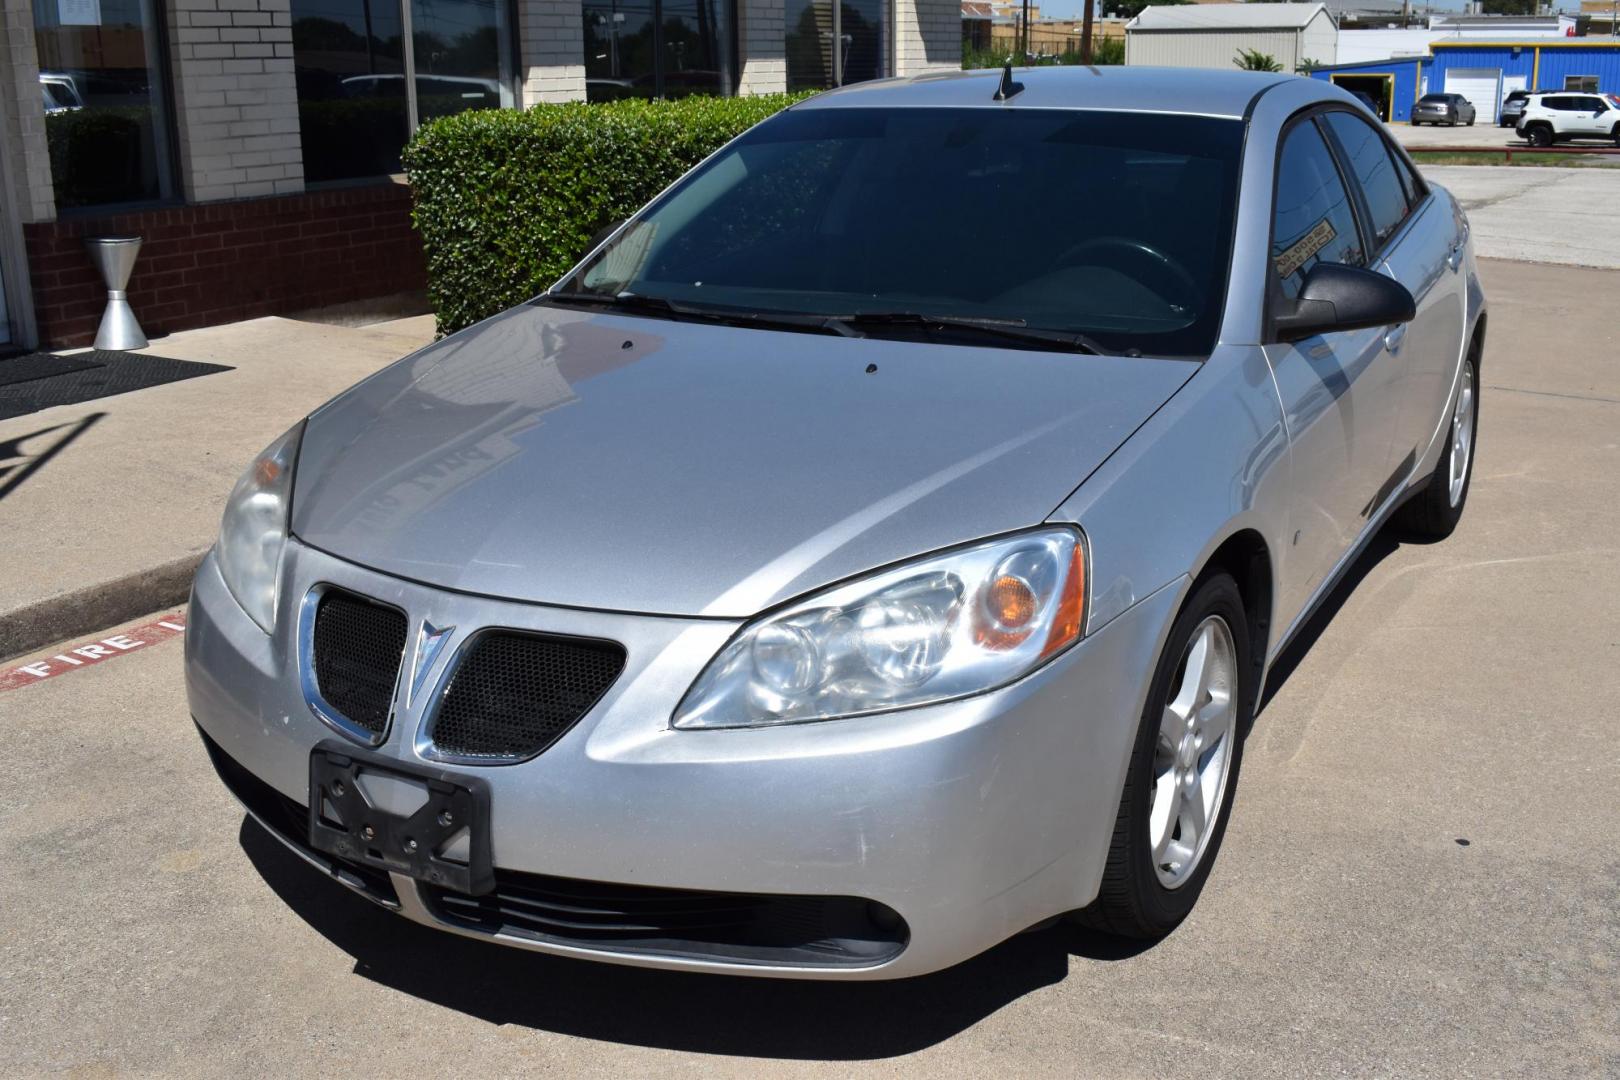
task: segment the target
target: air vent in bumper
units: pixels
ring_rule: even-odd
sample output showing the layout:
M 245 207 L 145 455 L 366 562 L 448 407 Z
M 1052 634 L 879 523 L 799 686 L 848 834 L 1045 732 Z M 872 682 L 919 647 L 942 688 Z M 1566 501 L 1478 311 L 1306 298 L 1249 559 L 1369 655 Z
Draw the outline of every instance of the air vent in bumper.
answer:
M 600 883 L 497 870 L 495 891 L 475 898 L 424 886 L 421 894 L 435 915 L 445 922 L 482 932 L 615 953 L 798 967 L 868 967 L 890 960 L 904 950 L 910 932 L 898 913 L 883 905 L 860 898 L 719 893 Z

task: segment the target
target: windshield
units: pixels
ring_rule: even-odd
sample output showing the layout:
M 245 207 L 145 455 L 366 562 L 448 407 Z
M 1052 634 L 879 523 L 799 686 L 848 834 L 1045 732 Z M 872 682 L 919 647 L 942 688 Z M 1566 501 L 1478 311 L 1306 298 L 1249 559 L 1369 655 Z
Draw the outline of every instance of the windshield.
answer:
M 823 108 L 788 111 L 754 128 L 666 195 L 565 281 L 559 291 L 609 296 L 625 293 L 711 309 L 803 316 L 915 313 L 1079 334 L 1111 350 L 1170 355 L 1206 355 L 1213 346 L 1224 300 L 1243 127 L 1240 121 L 1184 116 L 1048 110 Z

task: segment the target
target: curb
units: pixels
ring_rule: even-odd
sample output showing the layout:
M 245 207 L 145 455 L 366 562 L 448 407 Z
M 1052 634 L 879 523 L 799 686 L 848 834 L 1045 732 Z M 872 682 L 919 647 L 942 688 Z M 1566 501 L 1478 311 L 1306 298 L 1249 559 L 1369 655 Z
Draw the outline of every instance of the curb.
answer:
M 163 608 L 172 608 L 188 601 L 193 576 L 207 549 L 201 549 L 152 568 L 0 613 L 0 660 L 32 652 L 51 644 L 109 627 Z

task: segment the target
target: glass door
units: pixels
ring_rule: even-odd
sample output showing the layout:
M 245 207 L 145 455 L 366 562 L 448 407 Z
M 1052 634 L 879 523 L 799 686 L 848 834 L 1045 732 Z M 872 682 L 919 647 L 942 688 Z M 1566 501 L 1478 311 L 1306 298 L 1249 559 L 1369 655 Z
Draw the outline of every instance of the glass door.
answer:
M 787 0 L 785 15 L 785 50 L 788 91 L 822 89 L 883 77 L 887 68 L 886 23 L 890 0 Z
M 608 101 L 627 97 L 672 98 L 698 93 L 724 95 L 733 92 L 735 86 L 732 19 L 734 0 L 584 0 L 583 9 L 587 101 Z
M 504 46 L 509 39 L 508 6 L 505 0 L 411 0 L 411 16 L 418 125 L 436 118 L 475 109 L 491 109 L 514 104 L 510 50 Z
M 655 0 L 585 0 L 583 11 L 587 100 L 607 101 L 630 97 L 650 98 L 656 95 Z

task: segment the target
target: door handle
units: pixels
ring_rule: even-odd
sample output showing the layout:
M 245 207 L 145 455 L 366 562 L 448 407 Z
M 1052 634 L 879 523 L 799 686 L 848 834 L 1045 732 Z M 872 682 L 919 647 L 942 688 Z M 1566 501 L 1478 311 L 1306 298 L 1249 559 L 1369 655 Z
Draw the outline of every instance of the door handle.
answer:
M 1407 329 L 1406 324 L 1399 324 L 1387 331 L 1383 339 L 1384 347 L 1392 354 L 1398 353 L 1406 335 Z

